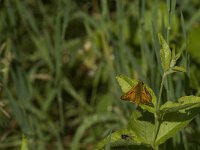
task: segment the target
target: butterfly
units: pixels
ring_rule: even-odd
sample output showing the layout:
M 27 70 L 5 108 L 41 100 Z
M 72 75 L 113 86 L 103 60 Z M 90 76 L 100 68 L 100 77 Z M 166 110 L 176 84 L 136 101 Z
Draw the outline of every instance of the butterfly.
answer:
M 148 90 L 146 88 L 143 82 L 141 81 L 140 81 L 136 84 L 138 85 L 133 86 L 130 90 L 122 95 L 121 98 L 123 100 L 131 102 L 138 104 L 148 104 L 146 105 L 152 104 L 152 97 Z

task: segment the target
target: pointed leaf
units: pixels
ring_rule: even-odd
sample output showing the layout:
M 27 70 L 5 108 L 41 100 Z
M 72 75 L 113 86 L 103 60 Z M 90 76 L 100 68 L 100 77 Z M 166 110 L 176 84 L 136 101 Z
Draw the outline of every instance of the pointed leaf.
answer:
M 172 45 L 172 51 L 171 58 L 170 67 L 174 67 L 176 63 L 177 60 L 176 59 L 175 49 L 175 45 Z
M 143 112 L 138 110 L 134 112 L 131 117 L 128 126 L 136 136 L 141 142 L 141 143 L 145 144 L 150 145 L 153 143 L 153 139 L 154 135 L 152 132 L 154 131 L 155 127 L 154 122 L 154 118 L 153 114 L 148 112 L 149 111 Z
M 160 34 L 158 34 L 159 40 L 161 45 L 160 54 L 161 62 L 163 69 L 165 72 L 170 68 L 171 56 L 171 51 L 167 43 L 164 39 L 162 35 Z
M 183 50 L 181 50 L 176 54 L 174 59 L 177 61 L 180 57 L 183 52 Z
M 134 147 L 138 144 L 139 148 L 144 147 L 145 150 L 151 147 L 151 145 L 153 141 L 153 136 L 152 132 L 155 128 L 154 123 L 153 125 L 154 119 L 154 118 L 153 114 L 146 111 L 146 112 L 141 111 L 141 108 L 140 110 L 136 110 L 132 115 L 129 122 L 128 127 L 129 128 L 119 130 L 113 133 L 105 138 L 100 142 L 97 144 L 96 149 L 97 150 L 103 149 L 107 144 L 110 144 L 111 148 L 117 147 L 121 147 L 124 146 L 126 148 L 130 146 L 132 146 L 131 148 L 133 149 L 133 145 L 135 150 L 138 147 Z M 128 136 L 126 137 L 128 138 L 123 138 L 122 135 Z
M 160 111 L 162 114 L 167 113 L 174 112 L 178 111 L 182 109 L 189 109 L 195 107 L 199 107 L 200 103 L 200 97 L 194 96 L 183 96 L 185 97 L 181 97 L 178 101 L 179 102 L 175 102 L 169 101 L 164 104 L 160 107 Z
M 163 143 L 168 139 L 172 137 L 189 123 L 200 111 L 200 97 L 192 96 L 183 96 L 185 97 L 181 97 L 178 101 L 178 103 L 169 102 L 165 104 L 161 107 L 161 110 L 165 112 L 163 115 L 163 116 L 159 130 L 156 140 L 156 145 L 159 145 Z
M 159 145 L 163 143 L 168 139 L 172 137 L 189 123 L 199 112 L 199 108 L 193 108 L 186 113 L 179 112 L 167 113 L 164 117 L 162 122 L 161 123 L 160 127 L 156 141 L 156 145 Z
M 178 120 L 179 118 L 177 117 L 183 117 L 181 116 L 176 113 L 170 113 L 167 115 L 169 119 L 171 116 L 171 120 L 167 120 L 163 121 L 162 122 L 160 126 L 158 134 L 156 140 L 156 145 L 159 145 L 163 143 L 168 139 L 172 137 L 183 128 L 191 121 L 194 116 L 190 119 L 184 121 Z M 183 116 L 185 116 L 184 113 Z
M 130 90 L 132 86 L 136 85 L 138 81 L 136 80 L 134 80 L 124 75 L 119 75 L 121 76 L 116 76 L 116 78 L 123 92 L 126 92 Z
M 180 66 L 175 66 L 171 69 L 174 71 L 181 72 L 186 72 L 186 69 L 184 67 Z

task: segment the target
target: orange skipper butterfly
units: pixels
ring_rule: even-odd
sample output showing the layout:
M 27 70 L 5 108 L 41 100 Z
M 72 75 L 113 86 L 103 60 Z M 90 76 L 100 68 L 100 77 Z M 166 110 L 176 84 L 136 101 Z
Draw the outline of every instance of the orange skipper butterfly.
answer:
M 130 90 L 122 95 L 121 98 L 123 100 L 131 102 L 138 104 L 146 104 L 148 105 L 152 103 L 152 97 L 148 90 L 146 88 L 143 82 L 141 81 L 140 81 L 136 84 L 138 85 L 133 86 Z

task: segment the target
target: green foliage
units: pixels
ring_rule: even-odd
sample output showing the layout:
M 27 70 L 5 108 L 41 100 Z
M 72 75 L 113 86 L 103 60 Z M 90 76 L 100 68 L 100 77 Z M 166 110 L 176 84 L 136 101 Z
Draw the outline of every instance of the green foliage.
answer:
M 171 56 L 171 51 L 168 45 L 161 34 L 158 35 L 160 42 L 161 46 L 160 53 L 161 63 L 163 68 L 165 72 L 170 68 Z
M 119 131 L 120 131 L 121 135 L 128 134 L 125 132 L 129 131 L 128 135 L 133 135 L 131 136 L 135 139 L 131 141 L 133 145 L 141 145 L 141 149 L 145 145 L 154 149 L 159 149 L 159 146 L 165 142 L 176 134 L 182 129 L 199 113 L 200 103 L 200 97 L 194 96 L 186 96 L 179 98 L 178 102 L 172 102 L 168 101 L 164 104 L 160 106 L 164 80 L 165 80 L 166 76 L 174 72 L 185 72 L 185 68 L 177 66 L 175 66 L 177 61 L 180 57 L 182 52 L 175 54 L 175 51 L 171 52 L 169 46 L 161 34 L 157 34 L 161 45 L 160 53 L 160 57 L 162 68 L 164 71 L 162 78 L 160 90 L 159 92 L 159 96 L 156 101 L 155 95 L 151 89 L 152 88 L 146 87 L 152 96 L 153 107 L 143 104 L 138 105 L 144 110 L 136 111 L 132 113 L 132 117 L 129 120 L 128 127 L 123 134 L 124 130 L 119 130 L 113 134 L 118 137 L 118 141 L 110 139 L 108 143 L 118 143 L 121 147 L 124 143 L 119 140 Z M 136 85 L 137 81 L 131 79 L 123 75 L 116 77 L 121 88 L 123 92 L 126 92 Z M 107 143 L 106 144 L 106 140 L 104 140 L 98 144 L 96 148 L 99 149 L 103 149 Z M 145 112 L 146 109 L 150 115 L 146 115 L 148 114 L 143 112 Z M 141 107 L 144 105 L 146 107 Z M 112 137 L 112 133 L 111 135 L 108 135 Z M 125 148 L 127 145 L 124 145 Z
M 28 140 L 29 150 L 59 149 L 84 149 L 93 150 L 97 142 L 109 135 L 107 139 L 101 146 L 106 145 L 105 149 L 112 149 L 114 143 L 115 149 L 150 149 L 158 144 L 163 149 L 199 149 L 200 123 L 198 116 L 179 134 L 174 135 L 194 117 L 198 107 L 198 100 L 192 96 L 182 102 L 174 101 L 185 95 L 200 96 L 200 78 L 198 53 L 199 25 L 200 10 L 196 7 L 200 4 L 198 0 L 189 1 L 185 0 L 181 1 L 172 0 L 162 1 L 155 0 L 119 1 L 108 0 L 80 1 L 67 0 L 51 1 L 18 1 L 0 0 L 0 7 L 0 122 L 0 149 L 20 149 L 22 141 L 20 137 L 23 133 Z M 123 92 L 127 91 L 139 81 L 143 81 L 147 89 L 152 96 L 153 106 L 139 105 L 137 108 L 129 103 L 120 101 L 121 92 L 117 83 L 118 82 Z M 180 120 L 176 123 L 169 121 L 170 116 L 175 114 L 179 112 L 178 116 L 185 118 L 185 125 Z M 165 119 L 167 125 L 162 124 L 156 117 Z M 153 132 L 158 135 L 159 139 L 152 138 Z M 161 127 L 166 129 L 166 132 L 159 132 Z M 171 74 L 177 72 L 186 72 L 186 74 L 181 73 Z M 122 75 L 115 78 L 119 74 L 126 74 L 127 76 Z M 126 137 L 128 138 L 122 139 L 122 134 Z M 163 85 L 162 91 L 159 84 Z M 158 33 L 163 36 L 158 37 Z
M 178 59 L 180 58 L 182 51 L 181 51 L 177 54 L 175 54 L 175 50 L 173 49 L 172 53 L 167 43 L 164 39 L 162 35 L 160 34 L 158 34 L 158 36 L 160 40 L 161 47 L 160 52 L 161 63 L 165 74 L 167 75 L 174 72 L 186 72 L 185 68 L 181 66 L 175 66 L 176 64 Z
M 156 128 L 155 117 L 157 112 L 152 108 L 150 106 L 142 107 L 144 105 L 140 105 L 143 110 L 140 109 L 132 113 L 132 117 L 130 117 L 129 122 L 127 129 L 122 129 L 111 134 L 112 139 L 108 142 L 111 143 L 111 147 L 122 146 L 127 147 L 127 142 L 123 143 L 123 139 L 120 139 L 121 135 L 125 134 L 132 135 L 133 139 L 131 139 L 131 145 L 140 145 L 155 148 L 166 141 L 168 139 L 172 137 L 183 128 L 199 113 L 200 103 L 200 97 L 194 96 L 184 96 L 179 99 L 178 102 L 173 102 L 169 101 L 164 104 L 160 107 L 159 114 L 159 129 L 157 134 Z M 118 76 L 117 79 L 118 80 L 122 90 L 127 88 L 123 87 L 126 86 L 130 88 L 128 84 L 132 84 L 136 81 L 129 78 L 123 75 L 124 76 Z M 108 141 L 108 137 L 101 142 L 97 145 L 96 149 L 102 149 L 106 145 Z M 155 101 L 155 94 L 153 97 L 153 93 L 148 86 L 148 89 L 152 95 L 152 101 Z M 145 112 L 146 109 L 149 112 Z M 154 140 L 154 135 L 156 137 Z
M 126 129 L 122 129 L 120 130 L 119 130 L 113 133 L 106 138 L 105 138 L 100 142 L 98 144 L 95 149 L 102 149 L 103 147 L 108 145 L 108 143 L 111 147 L 115 147 L 120 146 L 126 144 L 130 145 L 134 145 L 138 143 L 140 142 L 136 140 L 138 139 L 132 138 L 128 140 L 123 140 L 121 136 L 122 135 L 125 133 L 129 133 L 127 134 L 131 136 L 131 137 L 133 136 L 134 138 L 134 133 L 131 132 L 133 131 Z

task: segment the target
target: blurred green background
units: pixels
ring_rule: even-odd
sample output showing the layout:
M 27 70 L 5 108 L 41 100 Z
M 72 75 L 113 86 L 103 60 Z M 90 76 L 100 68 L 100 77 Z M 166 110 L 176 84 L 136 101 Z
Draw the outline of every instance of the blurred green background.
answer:
M 200 96 L 200 0 L 194 0 L 145 0 L 56 0 L 0 0 L 0 99 L 0 149 L 20 149 L 22 135 L 25 134 L 28 140 L 30 150 L 59 149 L 86 149 L 90 150 L 94 149 L 96 143 L 113 131 L 126 126 L 131 113 L 136 109 L 134 105 L 120 100 L 121 91 L 115 79 L 116 75 L 124 74 L 130 77 L 142 80 L 152 88 L 157 96 L 159 91 L 162 71 L 159 56 L 159 45 L 157 33 L 161 32 L 170 44 L 170 47 L 175 48 L 177 53 L 183 50 L 179 64 L 187 68 L 187 73 L 175 74 L 168 78 L 168 83 L 162 99 L 175 101 L 179 97 L 186 95 L 193 95 Z M 200 149 L 200 119 L 198 115 L 183 131 L 162 145 L 162 149 Z

